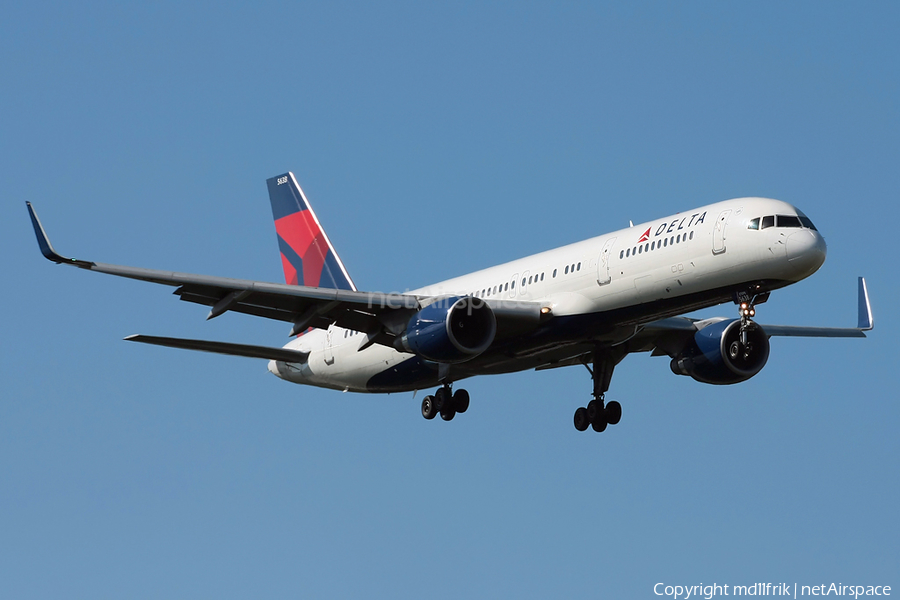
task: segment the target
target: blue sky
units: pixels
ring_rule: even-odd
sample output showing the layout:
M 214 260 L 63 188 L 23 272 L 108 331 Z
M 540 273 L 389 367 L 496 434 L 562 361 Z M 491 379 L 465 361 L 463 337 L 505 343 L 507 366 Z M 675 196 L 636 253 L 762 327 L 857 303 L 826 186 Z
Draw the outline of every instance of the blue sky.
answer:
M 0 155 L 3 339 L 0 356 L 0 595 L 12 598 L 268 598 L 653 597 L 653 584 L 786 582 L 900 585 L 897 328 L 890 306 L 898 290 L 895 230 L 900 219 L 900 10 L 895 3 L 811 3 L 443 4 L 158 3 L 142 6 L 111 3 L 32 3 L 7 7 L 0 25 Z M 575 432 L 571 414 L 590 397 L 589 374 L 580 368 L 470 379 L 471 409 L 451 423 L 424 421 L 411 394 L 367 397 L 291 385 L 269 375 L 264 362 L 128 344 L 120 339 L 135 332 L 278 345 L 287 341 L 287 326 L 236 314 L 206 322 L 203 308 L 176 301 L 167 288 L 54 266 L 39 255 L 23 203 L 32 200 L 59 252 L 97 261 L 272 281 L 282 277 L 264 179 L 294 170 L 359 288 L 400 291 L 713 201 L 756 194 L 790 201 L 809 214 L 829 242 L 828 260 L 819 272 L 759 306 L 760 323 L 849 326 L 856 322 L 856 276 L 868 278 L 878 327 L 867 340 L 774 339 L 767 368 L 745 384 L 718 388 L 671 375 L 666 359 L 634 354 L 617 367 L 609 397 L 623 403 L 623 422 L 601 435 Z M 731 316 L 735 308 L 723 305 L 702 314 Z

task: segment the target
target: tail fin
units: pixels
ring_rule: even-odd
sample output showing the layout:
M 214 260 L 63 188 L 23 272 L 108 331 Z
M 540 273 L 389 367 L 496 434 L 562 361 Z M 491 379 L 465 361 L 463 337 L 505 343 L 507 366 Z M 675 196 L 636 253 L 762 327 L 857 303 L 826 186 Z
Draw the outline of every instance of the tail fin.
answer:
M 333 289 L 356 290 L 355 286 L 292 173 L 290 172 L 266 180 L 273 213 L 286 283 L 290 284 Z

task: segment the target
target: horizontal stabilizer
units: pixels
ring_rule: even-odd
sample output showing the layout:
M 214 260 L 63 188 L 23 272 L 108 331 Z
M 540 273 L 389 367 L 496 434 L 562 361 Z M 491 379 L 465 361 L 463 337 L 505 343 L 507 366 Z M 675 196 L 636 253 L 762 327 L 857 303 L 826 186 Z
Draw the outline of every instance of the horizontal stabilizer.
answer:
M 208 352 L 230 355 L 281 361 L 295 363 L 305 362 L 310 353 L 280 348 L 201 340 L 141 335 L 132 335 L 123 339 L 132 341 L 155 345 Z

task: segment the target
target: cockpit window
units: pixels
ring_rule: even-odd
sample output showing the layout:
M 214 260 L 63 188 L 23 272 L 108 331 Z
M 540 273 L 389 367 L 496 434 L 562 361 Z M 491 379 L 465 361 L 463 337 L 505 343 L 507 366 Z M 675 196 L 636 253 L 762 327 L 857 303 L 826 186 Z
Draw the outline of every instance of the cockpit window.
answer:
M 775 216 L 765 216 L 762 218 L 761 229 L 765 229 L 769 227 L 773 227 L 775 223 Z
M 800 228 L 801 225 L 799 217 L 790 215 L 777 215 L 777 227 L 794 228 Z
M 817 231 L 817 229 L 809 218 L 805 216 L 800 216 L 799 218 L 804 227 Z
M 749 222 L 748 229 L 753 230 L 759 230 L 760 218 L 754 218 Z

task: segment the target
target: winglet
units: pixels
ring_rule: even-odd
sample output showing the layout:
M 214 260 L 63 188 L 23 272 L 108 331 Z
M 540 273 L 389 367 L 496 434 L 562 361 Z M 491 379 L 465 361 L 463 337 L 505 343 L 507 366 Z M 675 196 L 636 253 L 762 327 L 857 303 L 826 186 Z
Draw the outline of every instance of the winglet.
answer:
M 90 268 L 95 263 L 64 257 L 57 253 L 52 246 L 46 233 L 37 215 L 30 202 L 26 201 L 26 203 L 41 252 L 47 259 L 60 264 L 72 264 L 84 268 Z
M 873 329 L 874 321 L 866 283 L 865 277 L 858 277 L 858 328 L 862 331 L 868 331 Z

